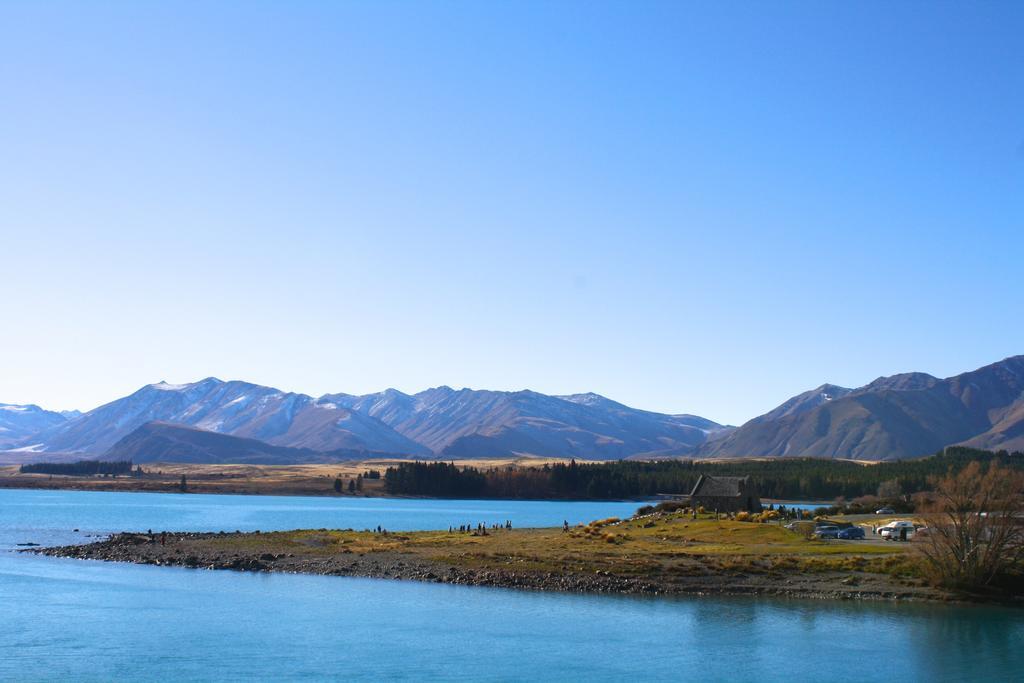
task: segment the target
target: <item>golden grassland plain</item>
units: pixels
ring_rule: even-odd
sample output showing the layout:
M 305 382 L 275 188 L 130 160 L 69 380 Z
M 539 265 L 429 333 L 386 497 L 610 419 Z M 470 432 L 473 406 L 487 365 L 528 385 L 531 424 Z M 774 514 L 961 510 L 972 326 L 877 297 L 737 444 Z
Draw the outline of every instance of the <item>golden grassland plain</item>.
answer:
M 150 463 L 142 465 L 145 473 L 142 477 L 74 476 L 20 473 L 17 465 L 0 466 L 0 488 L 56 489 L 113 491 L 179 492 L 181 477 L 186 476 L 187 488 L 190 493 L 338 496 L 334 488 L 334 479 L 342 479 L 343 495 L 348 495 L 348 482 L 371 469 L 382 472 L 402 459 L 373 459 L 322 464 L 280 465 Z M 548 463 L 569 461 L 555 458 L 517 457 L 447 461 L 460 466 L 470 466 L 483 469 L 512 465 L 525 466 L 541 466 Z M 363 491 L 353 495 L 381 496 L 385 494 L 382 480 L 363 479 Z

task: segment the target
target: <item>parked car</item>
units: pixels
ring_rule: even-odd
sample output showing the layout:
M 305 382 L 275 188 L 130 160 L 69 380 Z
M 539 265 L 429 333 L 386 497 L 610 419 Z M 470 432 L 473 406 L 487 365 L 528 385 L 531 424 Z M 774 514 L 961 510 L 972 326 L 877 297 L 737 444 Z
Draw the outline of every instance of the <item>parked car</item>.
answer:
M 837 537 L 838 539 L 847 540 L 856 540 L 865 538 L 865 532 L 863 528 L 855 526 L 842 529 L 838 532 Z
M 906 520 L 896 520 L 878 529 L 878 533 L 886 540 L 892 540 L 900 537 L 903 530 L 906 530 L 906 536 L 909 537 L 914 531 L 914 523 Z
M 895 510 L 889 507 L 885 507 L 875 511 L 875 515 L 886 515 L 895 514 Z
M 837 539 L 840 532 L 839 527 L 832 525 L 827 525 L 825 526 L 821 526 L 814 530 L 814 535 L 820 539 Z

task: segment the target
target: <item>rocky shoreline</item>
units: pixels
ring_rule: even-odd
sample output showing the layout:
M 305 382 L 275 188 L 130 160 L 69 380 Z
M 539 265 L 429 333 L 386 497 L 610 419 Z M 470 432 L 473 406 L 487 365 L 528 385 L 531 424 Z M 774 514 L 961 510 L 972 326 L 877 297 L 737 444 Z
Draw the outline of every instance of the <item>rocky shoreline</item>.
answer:
M 713 569 L 702 572 L 675 572 L 653 571 L 646 575 L 630 576 L 604 570 L 542 571 L 467 567 L 410 552 L 387 550 L 360 552 L 345 550 L 325 555 L 275 551 L 279 543 L 261 543 L 260 533 L 169 533 L 162 536 L 124 532 L 101 541 L 80 545 L 26 549 L 21 551 L 56 557 L 199 569 L 289 573 L 408 580 L 464 585 L 565 592 L 646 595 L 736 595 L 847 600 L 949 601 L 952 597 L 925 586 L 896 581 L 885 574 L 840 572 L 810 572 L 754 573 Z M 262 534 L 268 540 L 273 534 Z

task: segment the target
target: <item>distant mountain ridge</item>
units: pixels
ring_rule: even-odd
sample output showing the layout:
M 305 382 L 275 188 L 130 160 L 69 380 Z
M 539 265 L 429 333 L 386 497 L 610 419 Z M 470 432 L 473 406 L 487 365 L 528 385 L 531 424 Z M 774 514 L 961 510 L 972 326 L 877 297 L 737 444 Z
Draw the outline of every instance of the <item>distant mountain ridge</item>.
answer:
M 792 415 L 797 415 L 813 409 L 830 401 L 850 394 L 854 390 L 830 384 L 824 384 L 815 389 L 800 394 L 788 400 L 768 413 L 754 418 L 747 424 L 754 423 L 771 422 Z
M 430 452 L 377 421 L 328 402 L 321 402 L 309 396 L 240 381 L 225 382 L 211 377 L 191 384 L 173 385 L 162 382 L 145 386 L 130 395 L 107 404 L 32 437 L 45 451 L 102 453 L 131 432 L 151 422 L 165 422 L 236 436 L 261 440 L 273 445 L 322 451 L 345 449 L 426 455 Z
M 885 460 L 925 456 L 950 445 L 963 444 L 981 448 L 1014 450 L 1024 447 L 1024 356 L 1015 356 L 970 372 L 941 380 L 925 373 L 907 373 L 881 378 L 854 390 L 828 384 L 790 399 L 777 408 L 742 425 L 720 439 L 707 442 L 694 451 L 698 457 L 762 457 L 799 456 Z
M 518 453 L 562 457 L 620 459 L 637 453 L 691 449 L 706 440 L 708 433 L 722 429 L 722 425 L 694 416 L 673 416 L 634 409 L 595 394 L 550 396 L 531 391 L 506 392 L 463 389 L 457 390 L 444 386 L 411 395 L 392 390 L 364 396 L 328 395 L 321 398 L 382 421 L 403 435 L 425 446 L 436 454 L 454 457 L 497 457 Z
M 45 410 L 34 404 L 22 405 L 0 403 L 0 450 L 7 448 L 15 448 L 23 444 L 25 440 L 40 432 L 60 425 L 68 421 L 70 415 Z
M 531 391 L 506 392 L 438 387 L 411 395 L 392 389 L 370 395 L 328 394 L 318 398 L 239 381 L 226 382 L 212 377 L 194 383 L 174 385 L 163 382 L 147 385 L 130 395 L 70 419 L 65 417 L 11 443 L 39 452 L 80 453 L 95 457 L 108 452 L 123 457 L 130 452 L 142 463 L 152 451 L 191 457 L 183 449 L 190 443 L 197 456 L 220 462 L 226 457 L 266 458 L 291 456 L 304 461 L 350 458 L 355 452 L 411 457 L 496 457 L 522 454 L 589 459 L 619 459 L 646 452 L 671 453 L 688 452 L 724 427 L 709 420 L 691 415 L 667 415 L 634 409 L 596 394 L 550 396 Z M 297 449 L 294 453 L 263 452 L 253 446 L 222 439 L 203 439 L 194 430 L 263 442 L 268 446 Z M 173 430 L 171 426 L 187 428 L 193 431 Z
M 154 457 L 204 458 L 210 462 L 229 462 L 232 457 L 247 462 L 320 462 L 366 454 L 429 458 L 505 457 L 523 455 L 601 459 L 772 457 L 804 456 L 872 460 L 902 459 L 927 455 L 950 445 L 1013 450 L 1024 450 L 1024 356 L 1016 356 L 946 379 L 916 372 L 880 377 L 858 389 L 826 384 L 798 395 L 735 429 L 695 415 L 671 415 L 635 409 L 594 393 L 547 395 L 532 391 L 493 391 L 436 387 L 412 395 L 393 389 L 367 395 L 329 394 L 317 398 L 245 382 L 209 378 L 189 384 L 156 383 L 83 414 L 61 414 L 33 406 L 0 405 L 0 451 L 32 453 L 36 459 L 49 452 L 98 458 L 106 453 L 128 455 L 142 463 Z
M 300 463 L 323 463 L 349 459 L 363 459 L 381 454 L 370 451 L 342 449 L 324 452 L 306 448 L 296 448 L 272 445 L 260 440 L 234 436 L 170 423 L 149 422 L 122 438 L 103 454 L 102 459 L 113 461 L 128 460 L 137 464 L 156 462 L 219 464 L 249 464 L 280 465 Z

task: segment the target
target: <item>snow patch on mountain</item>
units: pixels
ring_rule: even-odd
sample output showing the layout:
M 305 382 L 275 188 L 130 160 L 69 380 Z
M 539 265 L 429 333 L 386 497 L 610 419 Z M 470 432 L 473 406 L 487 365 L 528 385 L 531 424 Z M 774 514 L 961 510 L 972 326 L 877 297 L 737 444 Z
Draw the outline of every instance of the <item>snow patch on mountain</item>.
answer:
M 162 381 L 157 383 L 149 385 L 151 388 L 163 391 L 180 391 L 189 388 L 192 384 L 170 384 L 164 381 Z
M 12 449 L 7 452 L 18 453 L 37 453 L 45 451 L 45 445 L 41 443 L 30 445 Z

